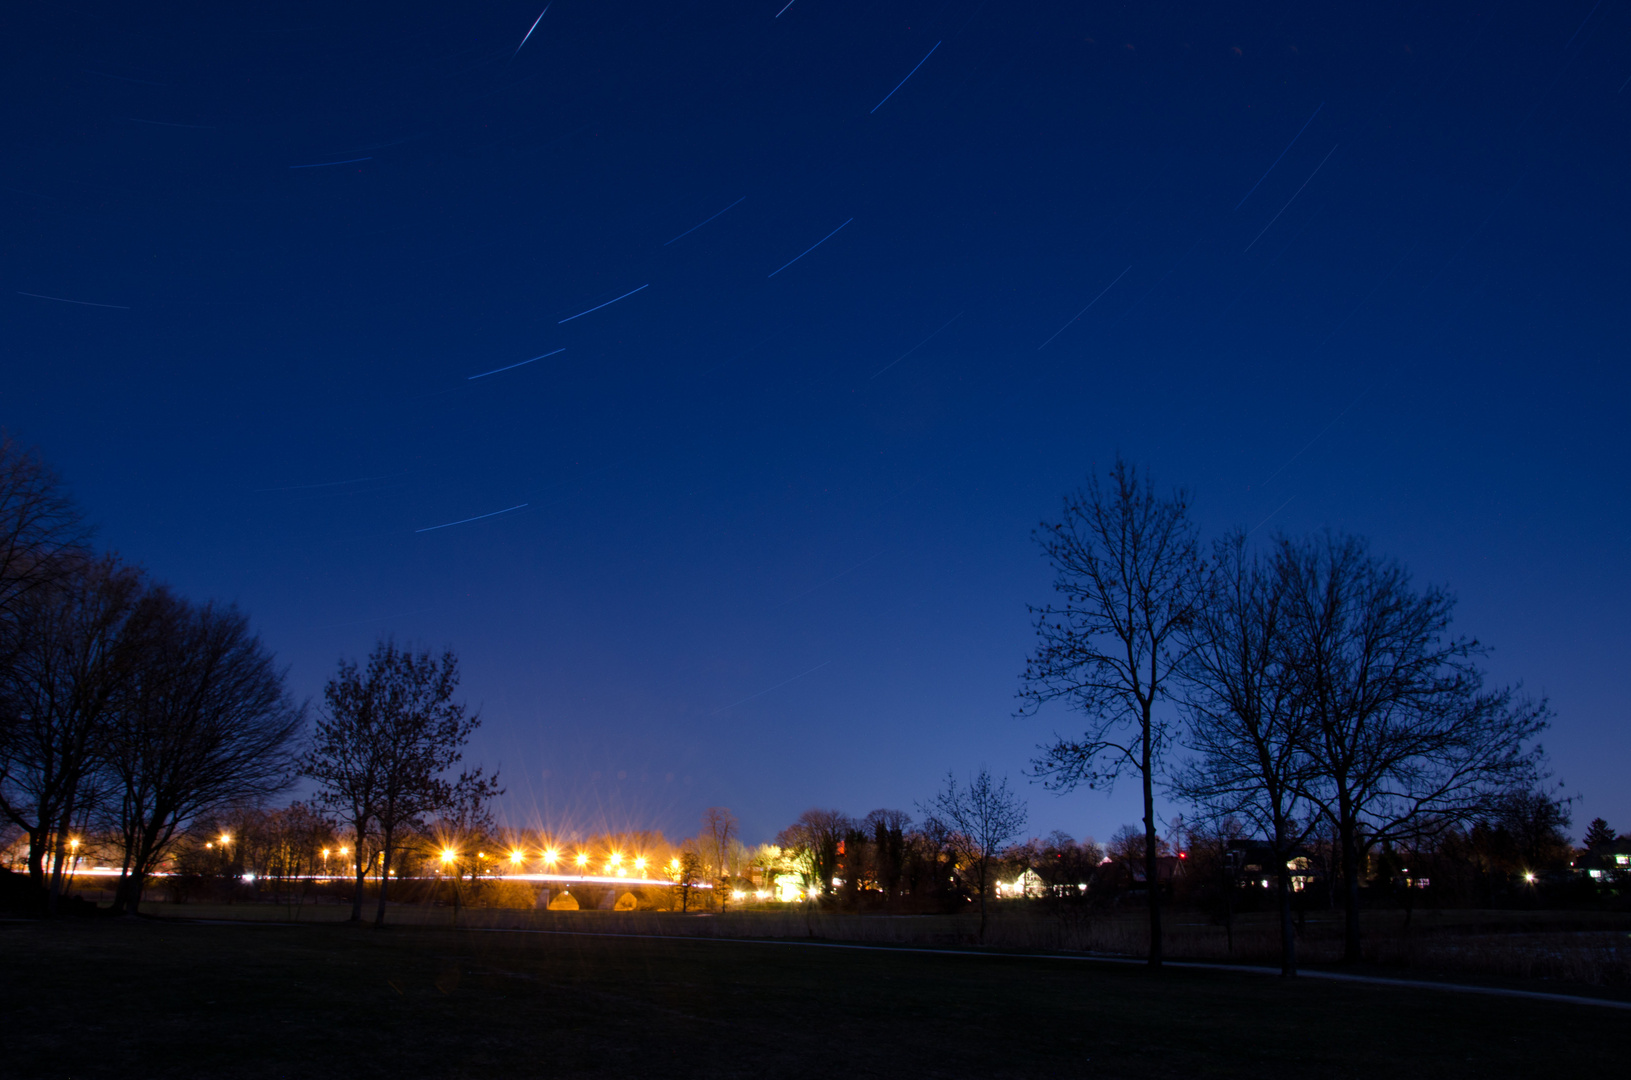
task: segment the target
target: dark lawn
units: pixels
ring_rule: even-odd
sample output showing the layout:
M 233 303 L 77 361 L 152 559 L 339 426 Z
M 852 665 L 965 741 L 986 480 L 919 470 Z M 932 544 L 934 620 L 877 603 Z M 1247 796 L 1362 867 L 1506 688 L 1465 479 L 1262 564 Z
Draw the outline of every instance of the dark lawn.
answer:
M 678 941 L 400 928 L 379 932 L 341 927 L 94 921 L 0 924 L 0 1075 L 22 1077 L 517 1077 L 569 1075 L 699 1077 L 1031 1077 L 1036 1075 L 1158 1077 L 1298 1075 L 1371 1077 L 1400 1073 L 1436 1077 L 1618 1075 L 1631 1034 L 1631 1013 L 1598 1007 L 1308 981 L 1287 985 L 1270 977 L 1046 960 L 892 953 L 709 941 Z

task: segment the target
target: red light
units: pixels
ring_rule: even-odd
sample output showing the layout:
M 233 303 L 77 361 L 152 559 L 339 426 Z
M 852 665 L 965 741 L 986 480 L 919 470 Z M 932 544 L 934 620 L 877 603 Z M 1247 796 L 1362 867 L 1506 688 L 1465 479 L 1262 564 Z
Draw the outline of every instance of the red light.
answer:
M 1180 852 L 1178 856 L 1181 859 L 1186 859 L 1188 853 Z

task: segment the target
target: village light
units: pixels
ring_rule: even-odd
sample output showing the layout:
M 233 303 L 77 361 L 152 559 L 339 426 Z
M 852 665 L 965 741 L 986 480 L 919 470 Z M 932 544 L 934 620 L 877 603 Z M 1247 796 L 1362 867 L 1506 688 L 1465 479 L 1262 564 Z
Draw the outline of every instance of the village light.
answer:
M 441 853 L 441 860 L 445 865 L 453 862 L 456 856 L 456 852 L 449 848 L 444 848 Z
M 349 853 L 349 848 L 344 846 L 339 848 L 338 854 L 342 857 L 346 857 Z
M 558 860 L 558 853 L 555 848 L 550 848 L 543 851 L 543 860 L 547 866 L 555 866 Z
M 635 870 L 642 872 L 646 869 L 647 861 L 644 857 L 637 857 L 634 863 Z
M 232 839 L 231 835 L 228 833 L 222 833 L 219 838 L 222 845 L 229 845 Z
M 1535 872 L 1525 872 L 1523 876 L 1526 883 L 1533 884 L 1537 880 Z
M 523 860 L 523 852 L 519 849 L 515 849 L 511 851 L 510 860 L 514 865 L 520 865 Z
M 582 868 L 587 866 L 589 861 L 588 853 L 580 851 L 576 858 L 576 862 L 579 867 Z

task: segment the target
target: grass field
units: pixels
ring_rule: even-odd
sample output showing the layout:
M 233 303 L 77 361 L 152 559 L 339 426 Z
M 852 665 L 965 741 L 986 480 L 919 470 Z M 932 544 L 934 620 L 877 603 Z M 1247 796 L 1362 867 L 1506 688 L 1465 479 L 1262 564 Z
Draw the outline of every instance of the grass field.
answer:
M 1409 919 L 1397 909 L 1363 912 L 1366 968 L 1378 973 L 1556 989 L 1625 994 L 1631 990 L 1631 914 L 1610 911 L 1422 910 Z M 465 908 L 456 915 L 450 906 L 393 903 L 388 918 L 398 925 L 449 927 L 455 923 L 486 928 L 571 929 L 588 925 L 625 932 L 744 938 L 809 938 L 875 944 L 938 946 L 973 944 L 978 926 L 977 916 L 903 916 L 817 912 L 806 909 L 740 910 L 704 918 L 665 912 L 557 912 L 489 907 Z M 995 906 L 985 944 L 999 950 L 1089 952 L 1139 956 L 1147 946 L 1147 924 L 1141 911 L 1091 915 L 1064 912 L 1051 915 L 1034 905 L 1007 903 Z M 1202 913 L 1175 908 L 1167 913 L 1165 940 L 1169 957 L 1279 966 L 1279 929 L 1273 912 L 1238 914 L 1233 935 Z M 143 912 L 187 917 L 336 923 L 349 915 L 349 906 L 328 902 L 299 905 L 266 903 L 176 904 L 149 901 Z M 1299 956 L 1304 965 L 1334 964 L 1342 955 L 1342 912 L 1322 911 L 1309 915 L 1299 931 Z
M 296 926 L 144 920 L 0 924 L 1 1075 L 21 1077 L 532 1077 L 1029 1077 L 1038 1075 L 1160 1077 L 1294 1075 L 1370 1077 L 1400 1070 L 1436 1077 L 1530 1076 L 1559 1069 L 1614 1076 L 1623 1065 L 1631 1013 L 1577 1005 L 1201 971 L 1148 972 L 1138 967 L 1028 958 L 867 951 L 725 941 L 602 937 L 402 926 L 382 932 L 320 924 Z

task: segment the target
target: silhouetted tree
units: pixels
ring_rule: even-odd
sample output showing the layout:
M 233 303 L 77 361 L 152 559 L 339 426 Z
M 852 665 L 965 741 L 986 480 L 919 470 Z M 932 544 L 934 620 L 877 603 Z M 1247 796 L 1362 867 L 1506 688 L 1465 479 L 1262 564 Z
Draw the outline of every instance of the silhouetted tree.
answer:
M 1250 822 L 1261 834 L 1273 860 L 1279 907 L 1282 975 L 1296 975 L 1296 937 L 1291 908 L 1292 879 L 1288 863 L 1318 821 L 1317 808 L 1307 796 L 1316 771 L 1309 744 L 1315 733 L 1313 714 L 1303 703 L 1287 637 L 1283 577 L 1248 550 L 1245 534 L 1236 533 L 1217 543 L 1206 595 L 1186 633 L 1190 643 L 1182 669 L 1189 748 L 1197 754 L 1173 784 L 1176 796 L 1200 806 L 1212 822 L 1234 817 Z
M 1589 823 L 1583 838 L 1583 845 L 1589 850 L 1607 846 L 1613 844 L 1618 838 L 1616 833 L 1608 824 L 1605 819 L 1599 817 L 1594 819 Z
M 1028 816 L 1024 802 L 1008 789 L 1006 779 L 995 783 L 988 770 L 982 768 L 965 786 L 959 786 L 953 774 L 947 773 L 945 784 L 928 808 L 954 831 L 952 840 L 968 870 L 979 896 L 980 920 L 979 938 L 983 942 L 987 924 L 987 895 L 990 890 L 992 860 L 1023 828 Z
M 1328 534 L 1306 542 L 1280 541 L 1276 554 L 1290 655 L 1300 705 L 1313 721 L 1307 744 L 1312 780 L 1302 791 L 1331 823 L 1337 836 L 1346 909 L 1345 959 L 1359 960 L 1359 866 L 1369 846 L 1411 838 L 1492 812 L 1515 790 L 1531 789 L 1538 773 L 1538 751 L 1531 742 L 1546 725 L 1546 705 L 1520 701 L 1510 688 L 1487 689 L 1473 659 L 1483 651 L 1476 641 L 1449 635 L 1454 599 L 1436 587 L 1417 592 L 1400 564 L 1373 556 L 1360 539 Z
M 705 862 L 702 856 L 694 849 L 687 847 L 676 856 L 677 866 L 673 867 L 674 889 L 680 900 L 682 913 L 687 913 L 692 891 L 700 884 L 705 871 Z
M 90 532 L 57 475 L 34 450 L 21 446 L 11 435 L 0 431 L 0 670 L 4 667 L 14 646 L 22 599 L 36 589 L 60 579 L 87 555 L 85 544 Z
M 375 926 L 384 925 L 392 858 L 431 815 L 482 802 L 500 792 L 496 775 L 478 769 L 450 778 L 445 774 L 461 761 L 467 741 L 481 720 L 453 698 L 459 681 L 457 657 L 448 649 L 439 659 L 426 652 L 416 654 L 388 640 L 378 644 L 361 671 L 354 662 L 343 661 L 325 689 L 326 709 L 318 721 L 312 746 L 302 759 L 302 771 L 319 784 L 319 801 L 335 813 L 352 837 L 356 884 L 351 921 L 360 923 L 366 875 L 377 860 L 379 885 Z
M 776 841 L 778 845 L 804 857 L 809 867 L 810 885 L 818 888 L 822 896 L 832 896 L 833 880 L 839 860 L 840 841 L 851 824 L 847 816 L 836 810 L 811 809 L 803 813 L 794 823 L 779 834 Z
M 723 882 L 731 876 L 729 862 L 733 844 L 739 836 L 739 822 L 726 807 L 709 807 L 703 813 L 701 830 L 697 840 L 704 848 L 708 872 L 718 882 Z
M 144 589 L 140 573 L 110 557 L 76 560 L 65 576 L 17 597 L 18 620 L 10 664 L 0 671 L 9 720 L 0 747 L 0 812 L 24 829 L 29 839 L 28 871 L 34 884 L 44 885 L 48 872 L 51 903 L 59 896 L 73 818 L 93 808 L 99 769 L 106 747 L 110 712 L 118 708 L 136 674 L 137 636 L 127 627 Z M 47 855 L 54 855 L 53 866 L 46 868 Z
M 1037 537 L 1055 571 L 1056 603 L 1031 609 L 1036 618 L 1037 648 L 1024 671 L 1021 694 L 1028 715 L 1050 700 L 1064 700 L 1084 714 L 1089 725 L 1081 738 L 1056 740 L 1036 763 L 1039 773 L 1054 790 L 1110 785 L 1128 769 L 1138 776 L 1142 787 L 1149 914 L 1149 964 L 1160 966 L 1162 949 L 1154 788 L 1168 742 L 1168 724 L 1158 710 L 1185 650 L 1183 630 L 1192 619 L 1203 575 L 1195 530 L 1188 517 L 1188 496 L 1181 489 L 1162 499 L 1135 467 L 1118 457 L 1104 485 L 1095 477 L 1065 501 L 1061 521 L 1040 527 Z
M 900 810 L 878 809 L 868 814 L 863 823 L 871 832 L 874 860 L 874 873 L 878 884 L 887 902 L 894 902 L 899 896 L 906 855 L 906 832 L 911 826 L 911 818 Z
M 304 710 L 291 702 L 284 689 L 284 675 L 240 611 L 211 604 L 193 605 L 160 588 L 149 591 L 130 620 L 140 653 L 129 694 L 111 716 L 104 760 L 119 783 L 114 817 L 125 847 L 124 866 L 113 909 L 135 914 L 146 882 L 177 836 L 192 821 L 228 805 L 260 799 L 286 788 L 293 778 L 292 748 L 304 721 Z

